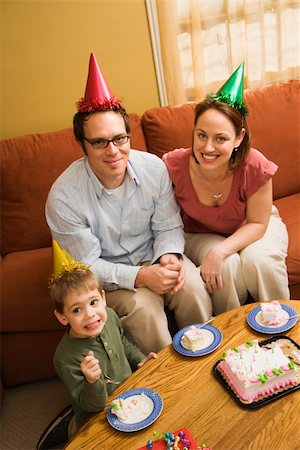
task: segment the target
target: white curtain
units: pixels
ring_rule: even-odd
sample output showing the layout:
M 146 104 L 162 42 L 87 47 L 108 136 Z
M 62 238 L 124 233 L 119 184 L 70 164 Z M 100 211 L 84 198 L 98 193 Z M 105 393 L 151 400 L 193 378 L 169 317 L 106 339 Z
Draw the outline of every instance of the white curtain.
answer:
M 266 84 L 300 77 L 300 0 L 171 0 L 146 0 L 148 8 L 149 21 L 156 30 L 157 36 L 155 50 L 159 55 L 160 74 L 163 78 L 164 97 L 167 104 L 179 104 L 189 101 L 199 101 L 208 93 L 215 92 L 228 78 L 241 62 L 245 62 L 245 88 L 253 88 Z M 155 5 L 155 15 L 149 13 L 149 4 Z

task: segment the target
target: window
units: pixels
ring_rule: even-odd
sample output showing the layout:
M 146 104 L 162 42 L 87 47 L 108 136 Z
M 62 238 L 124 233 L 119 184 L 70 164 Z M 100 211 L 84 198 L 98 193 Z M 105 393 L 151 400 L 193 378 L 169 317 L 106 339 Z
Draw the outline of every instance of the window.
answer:
M 146 0 L 150 26 L 151 36 L 156 34 L 155 43 L 152 38 L 154 53 L 158 54 L 155 63 L 159 71 L 161 98 L 162 104 L 178 104 L 189 101 L 199 101 L 206 93 L 216 92 L 241 62 L 245 61 L 245 88 L 253 88 L 266 84 L 300 77 L 300 1 L 276 0 Z

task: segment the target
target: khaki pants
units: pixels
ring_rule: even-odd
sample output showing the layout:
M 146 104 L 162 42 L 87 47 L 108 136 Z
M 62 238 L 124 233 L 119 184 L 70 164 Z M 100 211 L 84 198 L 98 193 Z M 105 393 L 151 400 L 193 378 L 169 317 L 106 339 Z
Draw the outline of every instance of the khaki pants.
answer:
M 254 300 L 259 301 L 282 299 L 289 299 L 290 295 L 288 287 L 288 279 L 285 260 L 286 260 L 288 244 L 288 236 L 285 224 L 282 221 L 275 206 L 273 206 L 269 223 L 266 231 L 263 237 L 248 246 L 239 252 L 231 255 L 224 261 L 223 274 L 224 289 L 211 295 L 213 306 L 213 310 L 217 314 L 243 304 L 247 300 L 248 291 Z M 192 234 L 186 234 L 186 241 L 185 254 L 199 267 L 210 248 L 225 239 L 224 237 L 216 234 Z
M 107 305 L 116 311 L 121 320 L 123 328 L 128 339 L 133 342 L 147 355 L 151 350 L 156 352 L 171 343 L 172 339 L 168 327 L 167 318 L 164 309 L 165 305 L 174 313 L 175 319 L 178 326 L 180 328 L 193 323 L 200 323 L 209 319 L 212 314 L 212 306 L 210 298 L 199 274 L 199 270 L 189 259 L 184 256 L 183 261 L 185 272 L 185 283 L 182 289 L 174 295 L 167 294 L 163 295 L 156 294 L 147 288 L 138 288 L 134 291 L 124 289 L 120 289 L 115 291 L 106 292 Z

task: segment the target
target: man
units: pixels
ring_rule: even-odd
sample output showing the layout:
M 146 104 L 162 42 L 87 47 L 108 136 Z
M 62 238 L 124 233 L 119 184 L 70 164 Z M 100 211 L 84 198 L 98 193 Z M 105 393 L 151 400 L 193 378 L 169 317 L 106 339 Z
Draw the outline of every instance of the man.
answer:
M 89 71 L 85 96 L 78 104 L 78 110 L 73 120 L 75 138 L 82 146 L 85 156 L 71 164 L 56 181 L 50 191 L 46 206 L 46 217 L 54 239 L 77 260 L 90 265 L 106 292 L 107 304 L 116 311 L 120 318 L 127 337 L 147 353 L 159 350 L 172 342 L 164 309 L 165 305 L 174 312 L 175 319 L 179 328 L 192 323 L 205 321 L 212 315 L 212 306 L 202 301 L 202 290 L 199 272 L 194 264 L 183 255 L 184 247 L 183 227 L 178 206 L 174 198 L 172 185 L 164 163 L 156 155 L 130 149 L 130 128 L 129 117 L 119 101 L 112 94 L 92 53 L 90 60 Z

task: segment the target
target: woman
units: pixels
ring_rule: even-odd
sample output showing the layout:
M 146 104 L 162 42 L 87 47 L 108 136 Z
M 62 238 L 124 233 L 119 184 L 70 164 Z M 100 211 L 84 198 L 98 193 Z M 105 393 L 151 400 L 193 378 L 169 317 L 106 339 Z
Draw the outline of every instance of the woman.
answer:
M 250 138 L 245 116 L 247 112 L 242 100 L 243 65 L 242 64 L 216 95 L 210 96 L 196 106 L 192 148 L 174 150 L 163 157 L 174 185 L 176 198 L 181 208 L 186 234 L 185 254 L 200 268 L 200 274 L 213 304 L 213 309 L 216 314 L 238 306 L 246 301 L 249 292 L 255 301 L 264 301 L 272 299 L 289 299 L 288 280 L 285 261 L 287 253 L 288 239 L 287 231 L 276 209 L 272 204 L 272 177 L 276 172 L 278 167 L 272 162 L 268 160 L 258 151 L 250 147 Z

